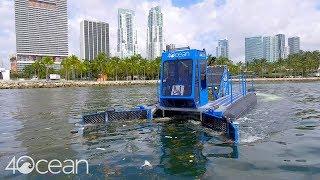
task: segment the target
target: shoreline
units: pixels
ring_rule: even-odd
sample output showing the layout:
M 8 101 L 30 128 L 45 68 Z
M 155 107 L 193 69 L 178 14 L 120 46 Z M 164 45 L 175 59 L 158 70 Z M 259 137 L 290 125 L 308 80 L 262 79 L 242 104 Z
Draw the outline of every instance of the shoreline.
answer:
M 146 80 L 124 81 L 71 81 L 67 81 L 63 80 L 59 81 L 48 81 L 48 82 L 44 80 L 42 81 L 31 81 L 33 80 L 27 81 L 21 81 L 17 80 L 13 81 L 0 81 L 0 89 L 20 89 L 43 88 L 59 88 L 82 87 L 97 87 L 102 86 L 100 87 L 107 86 L 120 86 L 143 85 L 153 85 L 157 84 L 158 80 Z M 253 79 L 255 83 L 280 82 L 311 82 L 320 81 L 320 77 L 310 77 L 306 78 L 255 78 Z M 239 80 L 234 78 L 234 82 L 238 82 Z M 250 78 L 246 81 L 251 82 L 252 78 L 251 80 Z
M 63 80 L 59 81 L 44 81 L 46 80 L 40 81 L 20 81 L 16 80 L 18 81 L 0 81 L 0 89 L 23 89 L 44 88 L 61 88 L 82 87 L 97 87 L 102 86 L 100 87 L 107 86 L 122 86 L 141 85 L 150 85 L 157 84 L 157 80 L 146 80 L 126 81 L 67 81 Z

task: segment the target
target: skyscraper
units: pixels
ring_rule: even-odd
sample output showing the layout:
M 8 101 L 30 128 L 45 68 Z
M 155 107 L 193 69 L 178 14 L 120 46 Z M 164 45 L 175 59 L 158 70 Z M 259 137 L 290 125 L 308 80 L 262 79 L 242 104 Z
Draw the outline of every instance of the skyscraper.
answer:
M 275 37 L 275 59 L 277 60 L 281 59 L 285 59 L 286 55 L 285 50 L 286 52 L 286 44 L 285 35 L 283 34 L 277 34 Z
M 162 14 L 160 6 L 156 6 L 158 7 L 151 8 L 149 11 L 148 21 L 147 36 L 147 55 L 148 59 L 154 59 L 161 56 L 161 54 L 164 49 L 164 45 L 163 28 L 163 14 Z
M 221 57 L 229 58 L 229 43 L 227 39 L 222 39 L 224 40 L 219 40 L 218 42 L 218 46 L 216 48 L 216 55 L 218 58 Z
M 275 57 L 275 37 L 273 36 L 265 36 L 267 37 L 263 37 L 263 58 L 270 62 L 274 62 L 276 60 Z
M 81 58 L 87 60 L 92 60 L 100 53 L 104 53 L 108 56 L 110 55 L 109 38 L 109 25 L 108 23 L 83 20 L 80 25 L 80 50 Z
M 262 59 L 264 55 L 263 50 L 263 38 L 260 36 L 256 36 L 258 37 L 253 37 L 245 38 L 245 58 L 246 62 L 251 62 L 256 59 Z
M 300 52 L 300 37 L 290 37 L 292 38 L 288 38 L 288 44 L 289 50 L 289 54 L 296 54 Z
M 138 53 L 137 33 L 135 25 L 135 12 L 131 10 L 125 9 L 119 9 L 118 12 L 118 38 L 117 51 L 120 57 L 124 58 L 125 57 L 131 56 Z
M 60 62 L 64 57 L 68 56 L 68 23 L 67 4 L 67 0 L 15 0 L 15 18 L 16 38 L 17 60 L 24 62 L 32 62 L 39 58 L 46 56 L 53 57 L 56 62 Z

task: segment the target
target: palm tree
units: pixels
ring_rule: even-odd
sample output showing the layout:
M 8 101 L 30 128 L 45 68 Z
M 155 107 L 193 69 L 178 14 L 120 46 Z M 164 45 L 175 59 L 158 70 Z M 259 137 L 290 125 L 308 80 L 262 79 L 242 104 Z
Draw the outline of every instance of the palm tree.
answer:
M 71 64 L 70 57 L 68 57 L 64 59 L 61 64 L 63 68 L 63 69 L 65 72 L 65 79 L 68 80 L 69 80 L 69 72 L 71 68 Z
M 76 64 L 76 71 L 78 75 L 80 72 L 80 77 L 81 81 L 83 78 L 83 74 L 86 73 L 87 69 L 87 67 L 84 61 L 82 63 L 79 59 Z
M 41 79 L 40 78 L 40 73 L 43 66 L 43 65 L 40 60 L 36 60 L 35 63 L 32 64 L 32 66 L 35 70 L 35 71 L 37 78 Z
M 82 77 L 84 73 L 87 78 L 90 71 L 91 70 L 90 65 L 91 64 L 90 61 L 86 60 L 84 60 L 81 64 L 81 71 L 82 69 L 81 74 L 81 78 L 84 78 Z
M 111 58 L 107 65 L 109 69 L 109 74 L 111 78 L 112 76 L 114 80 L 115 78 L 116 82 L 118 79 L 118 73 L 119 63 L 120 59 L 118 57 L 114 57 L 112 58 Z
M 75 79 L 76 75 L 76 71 L 78 67 L 81 62 L 77 56 L 73 55 L 72 56 L 71 55 L 69 59 L 70 63 L 70 67 L 72 72 L 73 79 Z
M 208 65 L 211 66 L 215 65 L 215 63 L 217 59 L 217 58 L 213 56 L 210 54 L 208 56 Z
M 35 69 L 33 66 L 34 65 L 30 65 L 26 66 L 23 70 L 23 74 L 22 72 L 23 76 L 23 77 L 27 78 L 31 78 L 34 74 L 35 72 L 36 74 Z
M 107 65 L 108 59 L 105 53 L 99 53 L 95 59 L 91 62 L 92 64 L 92 69 L 94 77 L 98 78 L 98 77 L 102 75 L 106 75 L 108 70 Z
M 43 57 L 41 60 L 41 62 L 46 68 L 46 80 L 49 80 L 49 75 L 48 77 L 49 72 L 49 68 L 53 67 L 51 66 L 54 65 L 54 61 L 52 57 L 45 56 L 47 57 Z

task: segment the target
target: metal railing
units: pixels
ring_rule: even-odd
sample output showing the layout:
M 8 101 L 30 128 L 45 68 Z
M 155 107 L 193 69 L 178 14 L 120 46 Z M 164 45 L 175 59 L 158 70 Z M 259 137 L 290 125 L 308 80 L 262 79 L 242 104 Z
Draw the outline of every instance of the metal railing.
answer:
M 228 83 L 226 85 L 228 86 L 229 90 L 228 96 L 229 94 L 230 96 L 230 102 L 233 103 L 235 99 L 234 98 L 234 93 L 237 93 L 235 92 L 234 91 L 233 82 L 237 80 L 239 84 L 239 92 L 242 96 L 246 96 L 248 93 L 249 92 L 253 92 L 254 90 L 254 85 L 253 76 L 251 76 L 251 87 L 252 88 L 248 89 L 248 82 L 247 80 L 248 76 L 244 74 L 236 76 L 231 76 L 229 73 L 228 76 Z

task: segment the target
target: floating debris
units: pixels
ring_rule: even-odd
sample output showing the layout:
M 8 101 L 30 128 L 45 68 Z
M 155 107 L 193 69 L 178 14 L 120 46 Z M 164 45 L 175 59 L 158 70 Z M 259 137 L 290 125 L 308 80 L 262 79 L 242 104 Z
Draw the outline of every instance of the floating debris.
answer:
M 79 132 L 77 130 L 73 130 L 72 129 L 71 134 L 75 134 Z
M 149 161 L 145 160 L 144 164 L 142 165 L 143 169 L 144 167 L 148 167 L 148 168 L 152 167 L 151 163 Z
M 189 120 L 190 123 L 194 125 L 201 125 L 201 121 Z

